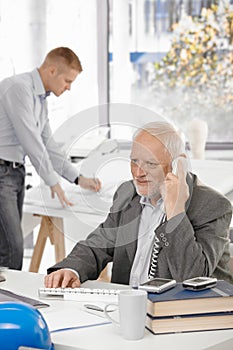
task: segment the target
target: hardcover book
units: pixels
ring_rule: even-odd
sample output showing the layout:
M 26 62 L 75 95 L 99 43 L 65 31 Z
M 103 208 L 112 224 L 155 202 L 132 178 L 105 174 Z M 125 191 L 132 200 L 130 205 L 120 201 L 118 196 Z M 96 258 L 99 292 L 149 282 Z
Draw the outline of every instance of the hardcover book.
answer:
M 233 285 L 223 280 L 218 280 L 216 286 L 210 289 L 199 291 L 194 291 L 183 289 L 182 283 L 178 283 L 175 287 L 161 294 L 148 293 L 148 300 L 147 313 L 152 316 L 156 317 L 165 316 L 171 316 L 188 315 L 208 313 L 216 313 L 233 311 Z
M 233 329 L 233 312 L 225 312 L 227 313 L 207 314 L 202 314 L 181 316 L 163 317 L 152 317 L 147 315 L 146 323 L 146 327 L 154 334 L 164 334 L 182 332 L 208 331 L 214 330 Z

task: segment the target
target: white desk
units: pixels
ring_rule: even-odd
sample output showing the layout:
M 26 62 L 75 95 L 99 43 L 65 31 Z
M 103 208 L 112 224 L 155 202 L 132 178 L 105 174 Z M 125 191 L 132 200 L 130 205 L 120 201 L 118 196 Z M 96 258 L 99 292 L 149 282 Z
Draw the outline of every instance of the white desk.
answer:
M 112 324 L 99 326 L 90 328 L 86 328 L 52 334 L 52 340 L 55 345 L 55 350 L 110 350 L 130 350 L 159 349 L 200 350 L 209 349 L 224 350 L 233 350 L 233 330 L 188 333 L 184 334 L 154 335 L 146 330 L 145 336 L 142 340 L 134 341 L 123 340 Z M 0 287 L 21 294 L 38 299 L 37 292 L 39 287 L 43 287 L 43 275 L 32 273 L 9 270 L 3 273 L 7 280 L 1 283 Z M 79 325 L 81 313 L 78 302 L 61 300 L 57 301 L 49 300 L 50 307 L 46 308 L 40 310 L 48 324 L 50 324 L 50 329 L 53 328 L 53 319 L 55 324 L 59 318 L 63 327 L 67 327 L 66 321 L 62 322 L 69 314 L 69 326 L 75 326 Z M 98 284 L 98 282 L 88 281 L 83 285 Z M 90 323 L 92 320 L 92 315 L 87 314 L 90 318 Z M 101 322 L 105 320 L 101 318 Z

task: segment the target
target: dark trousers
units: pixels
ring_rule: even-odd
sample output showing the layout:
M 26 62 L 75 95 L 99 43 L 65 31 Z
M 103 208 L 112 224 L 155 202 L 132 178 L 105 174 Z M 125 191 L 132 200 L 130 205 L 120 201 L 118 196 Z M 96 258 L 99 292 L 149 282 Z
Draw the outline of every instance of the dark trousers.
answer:
M 22 268 L 23 258 L 23 236 L 21 226 L 22 212 L 24 196 L 25 170 L 24 165 L 17 168 L 13 168 L 12 164 L 8 165 L 2 163 L 0 166 L 0 266 L 5 266 L 14 269 L 19 270 Z

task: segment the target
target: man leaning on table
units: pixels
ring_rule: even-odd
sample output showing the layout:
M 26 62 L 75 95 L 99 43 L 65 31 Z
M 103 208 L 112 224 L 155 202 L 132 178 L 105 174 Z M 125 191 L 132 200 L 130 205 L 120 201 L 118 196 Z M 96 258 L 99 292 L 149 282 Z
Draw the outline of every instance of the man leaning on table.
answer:
M 115 193 L 112 206 L 106 220 L 83 241 L 79 242 L 65 259 L 48 269 L 48 274 L 45 278 L 45 287 L 79 287 L 80 283 L 88 279 L 92 280 L 97 278 L 108 262 L 113 262 L 112 268 L 111 281 L 117 283 L 137 285 L 153 277 L 171 278 L 180 281 L 197 276 L 211 276 L 233 282 L 228 266 L 229 256 L 229 226 L 232 214 L 231 204 L 224 196 L 201 183 L 196 175 L 185 171 L 185 146 L 177 131 L 170 124 L 163 122 L 155 122 L 146 125 L 135 134 L 131 152 L 131 170 L 134 181 L 128 181 L 122 184 Z M 174 168 L 174 162 L 179 156 L 177 174 L 171 173 Z
M 62 205 L 71 205 L 59 183 L 57 173 L 71 182 L 78 184 L 82 187 L 95 191 L 99 191 L 100 185 L 99 180 L 86 178 L 79 175 L 76 168 L 72 166 L 53 139 L 49 123 L 47 107 L 47 98 L 51 92 L 56 96 L 60 96 L 64 92 L 70 89 L 72 83 L 81 72 L 82 68 L 79 58 L 70 48 L 60 47 L 54 49 L 48 53 L 40 67 L 30 72 L 13 76 L 3 80 L 0 84 L 0 201 L 0 266 L 6 266 L 13 269 L 21 269 L 23 256 L 23 239 L 21 227 L 22 208 L 23 204 L 25 171 L 24 165 L 25 155 L 29 156 L 31 162 L 40 176 L 48 186 L 50 186 L 52 197 L 56 194 Z

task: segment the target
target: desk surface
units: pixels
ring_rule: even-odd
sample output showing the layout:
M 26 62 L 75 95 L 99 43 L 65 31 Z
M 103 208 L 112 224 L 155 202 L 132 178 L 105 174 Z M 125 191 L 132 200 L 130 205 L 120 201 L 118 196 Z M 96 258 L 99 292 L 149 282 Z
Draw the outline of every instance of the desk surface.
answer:
M 105 217 L 111 205 L 112 201 L 112 196 L 115 190 L 116 185 L 110 184 L 107 191 L 106 187 L 97 193 L 82 189 L 78 186 L 70 184 L 66 184 L 63 187 L 66 193 L 67 197 L 74 205 L 66 208 L 62 207 L 57 197 L 53 199 L 51 197 L 50 187 L 44 185 L 33 188 L 27 191 L 25 197 L 23 210 L 27 213 L 35 213 L 41 215 L 52 216 L 57 217 L 70 218 L 83 213 L 93 215 L 101 216 Z
M 110 350 L 128 350 L 157 349 L 173 349 L 186 350 L 199 350 L 210 349 L 232 350 L 233 346 L 233 330 L 179 334 L 161 335 L 153 335 L 146 330 L 145 336 L 142 340 L 134 341 L 129 341 L 122 339 L 118 332 L 111 323 L 90 328 L 86 328 L 61 332 L 52 334 L 52 340 L 55 345 L 55 350 Z M 1 282 L 0 287 L 17 293 L 26 295 L 34 298 L 38 298 L 38 288 L 43 286 L 43 275 L 34 273 L 9 270 L 3 273 L 6 278 L 6 282 Z M 67 327 L 65 320 L 69 314 L 69 325 L 77 326 L 80 321 L 80 316 L 84 314 L 81 312 L 77 302 L 72 301 L 54 300 L 49 300 L 50 307 L 46 308 L 40 310 L 49 325 L 50 330 L 58 320 L 64 320 L 63 327 Z M 98 282 L 88 281 L 84 285 L 94 284 L 98 286 Z

